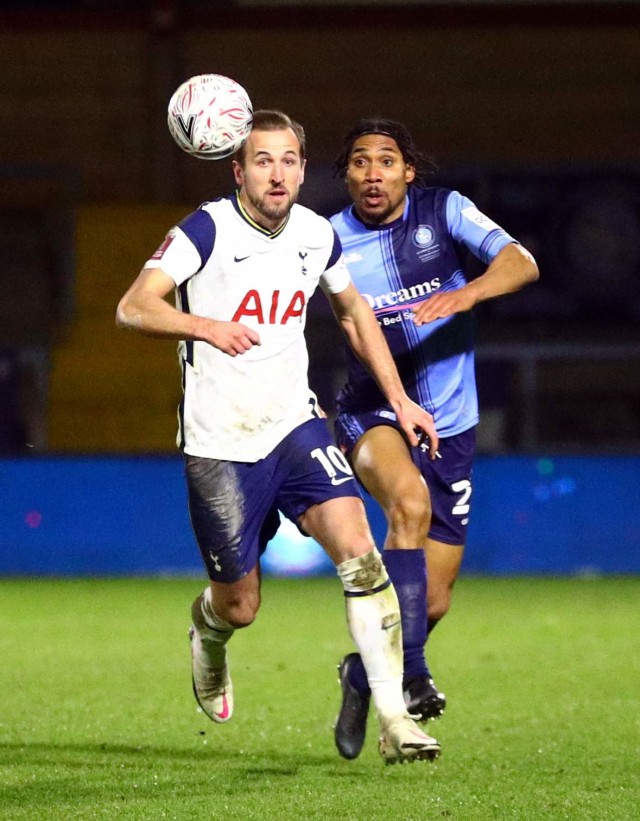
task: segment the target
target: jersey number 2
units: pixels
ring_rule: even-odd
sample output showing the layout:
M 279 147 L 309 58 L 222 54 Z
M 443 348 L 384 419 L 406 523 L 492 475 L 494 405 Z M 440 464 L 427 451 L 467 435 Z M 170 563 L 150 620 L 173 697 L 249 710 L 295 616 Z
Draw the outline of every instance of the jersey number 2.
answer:
M 452 513 L 455 515 L 467 515 L 470 510 L 469 500 L 472 493 L 472 487 L 471 483 L 467 478 L 454 483 L 450 486 L 455 493 L 461 493 L 460 497 L 452 509 Z

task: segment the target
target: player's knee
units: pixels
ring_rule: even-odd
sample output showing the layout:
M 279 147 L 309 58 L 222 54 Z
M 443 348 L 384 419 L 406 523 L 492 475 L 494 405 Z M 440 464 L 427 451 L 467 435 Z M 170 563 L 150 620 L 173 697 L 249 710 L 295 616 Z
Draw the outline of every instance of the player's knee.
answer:
M 388 575 L 378 551 L 375 549 L 360 556 L 341 562 L 337 567 L 337 572 L 342 582 L 346 593 L 368 593 L 387 586 L 389 581 Z
M 429 529 L 431 517 L 431 507 L 428 492 L 421 485 L 417 485 L 407 493 L 400 493 L 388 507 L 387 514 L 391 526 L 397 531 L 403 532 L 408 529 L 422 533 L 426 535 Z

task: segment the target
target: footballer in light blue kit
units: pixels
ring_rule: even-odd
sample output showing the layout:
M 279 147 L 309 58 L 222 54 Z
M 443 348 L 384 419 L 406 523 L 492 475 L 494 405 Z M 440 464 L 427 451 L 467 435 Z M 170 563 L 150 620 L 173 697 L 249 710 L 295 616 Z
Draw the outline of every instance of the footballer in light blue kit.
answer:
M 383 508 L 389 525 L 382 556 L 398 593 L 402 612 L 405 699 L 410 715 L 422 721 L 442 715 L 447 699 L 435 686 L 423 652 L 428 634 L 449 607 L 451 591 L 460 567 L 469 518 L 478 406 L 475 377 L 472 308 L 479 301 L 518 290 L 539 275 L 533 257 L 509 234 L 480 211 L 471 200 L 456 191 L 424 185 L 431 163 L 417 150 L 407 129 L 400 123 L 382 119 L 359 120 L 346 136 L 335 169 L 345 179 L 353 203 L 330 219 L 340 239 L 353 282 L 373 310 L 388 343 L 408 396 L 433 415 L 439 438 L 439 459 L 429 459 L 426 444 L 411 448 L 379 388 L 354 355 L 348 350 L 348 374 L 337 401 L 336 439 L 364 486 Z M 355 759 L 364 743 L 369 693 L 358 654 L 346 655 L 339 667 L 343 699 L 335 730 L 335 742 L 342 756 Z M 483 275 L 468 283 L 464 273 L 463 256 L 468 250 L 488 267 Z

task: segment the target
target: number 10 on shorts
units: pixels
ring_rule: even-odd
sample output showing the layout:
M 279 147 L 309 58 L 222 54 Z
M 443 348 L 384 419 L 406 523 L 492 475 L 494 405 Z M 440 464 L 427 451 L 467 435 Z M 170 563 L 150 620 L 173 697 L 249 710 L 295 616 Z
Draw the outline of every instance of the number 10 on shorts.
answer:
M 324 450 L 318 447 L 310 452 L 311 457 L 318 460 L 330 478 L 333 485 L 337 485 L 347 481 L 353 478 L 353 472 L 347 460 L 340 450 L 334 445 L 330 445 Z M 339 477 L 338 474 L 345 474 Z

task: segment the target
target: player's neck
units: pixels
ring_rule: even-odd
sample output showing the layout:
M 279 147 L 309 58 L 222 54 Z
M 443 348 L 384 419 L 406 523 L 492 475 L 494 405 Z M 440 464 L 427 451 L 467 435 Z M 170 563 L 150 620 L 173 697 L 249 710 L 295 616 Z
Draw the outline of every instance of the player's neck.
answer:
M 270 219 L 258 210 L 251 202 L 243 189 L 237 190 L 237 200 L 242 212 L 249 221 L 254 223 L 262 229 L 270 233 L 274 233 L 286 222 L 289 212 L 276 219 Z

